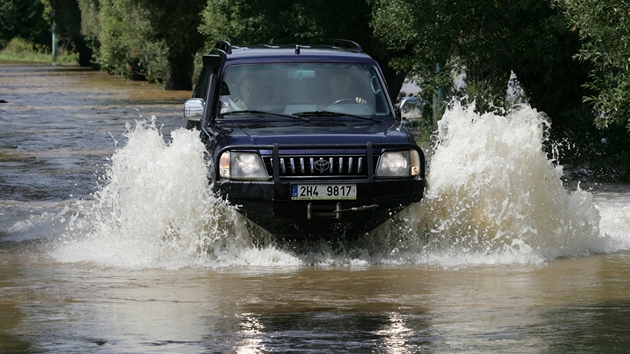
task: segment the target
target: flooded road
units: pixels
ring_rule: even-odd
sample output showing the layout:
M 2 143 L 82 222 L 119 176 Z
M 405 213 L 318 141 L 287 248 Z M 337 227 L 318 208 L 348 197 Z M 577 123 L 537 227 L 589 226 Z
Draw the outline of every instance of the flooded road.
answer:
M 0 139 L 0 353 L 182 353 L 341 352 L 354 353 L 477 352 L 559 353 L 574 352 L 628 352 L 630 341 L 630 187 L 621 185 L 582 185 L 580 190 L 562 185 L 561 170 L 540 151 L 544 125 L 534 111 L 525 107 L 508 119 L 491 115 L 481 116 L 455 105 L 445 117 L 439 137 L 441 142 L 432 159 L 426 200 L 401 214 L 400 218 L 358 241 L 337 244 L 314 243 L 307 248 L 294 248 L 246 226 L 242 217 L 210 194 L 205 178 L 203 148 L 193 132 L 182 130 L 181 105 L 190 92 L 165 92 L 161 88 L 76 68 L 0 63 Z

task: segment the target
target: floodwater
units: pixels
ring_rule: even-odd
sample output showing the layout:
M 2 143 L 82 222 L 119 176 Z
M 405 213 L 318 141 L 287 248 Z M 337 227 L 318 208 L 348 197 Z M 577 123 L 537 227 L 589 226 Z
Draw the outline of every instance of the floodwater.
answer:
M 194 133 L 182 129 L 182 104 L 190 92 L 165 92 L 161 88 L 72 67 L 0 63 L 0 227 L 0 353 L 255 353 L 270 352 L 411 353 L 420 352 L 609 353 L 630 351 L 630 189 L 627 185 L 579 185 L 562 183 L 563 169 L 541 149 L 547 122 L 528 105 L 504 115 L 478 115 L 473 108 L 452 105 L 441 122 L 430 164 L 429 187 L 424 200 L 371 234 L 353 242 L 313 242 L 306 247 L 284 244 L 248 225 L 233 209 L 212 196 L 206 183 L 203 147 Z

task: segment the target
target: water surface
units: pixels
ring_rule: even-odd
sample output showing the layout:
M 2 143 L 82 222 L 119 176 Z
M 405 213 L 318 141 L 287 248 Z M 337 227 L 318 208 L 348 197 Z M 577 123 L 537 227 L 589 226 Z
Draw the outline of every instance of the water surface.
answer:
M 195 133 L 182 129 L 181 106 L 191 92 L 167 92 L 155 86 L 72 67 L 4 63 L 0 71 L 0 145 L 0 352 L 130 353 L 163 352 L 255 353 L 276 351 L 409 353 L 416 352 L 626 352 L 630 346 L 627 331 L 630 325 L 630 191 L 627 186 L 591 184 L 578 188 L 562 183 L 562 166 L 543 151 L 546 123 L 536 111 L 526 106 L 507 114 L 478 115 L 472 107 L 452 106 L 442 121 L 429 173 L 429 187 L 425 199 L 373 233 L 355 241 L 313 242 L 303 248 L 285 244 L 249 226 L 235 210 L 214 197 L 206 184 L 203 148 Z

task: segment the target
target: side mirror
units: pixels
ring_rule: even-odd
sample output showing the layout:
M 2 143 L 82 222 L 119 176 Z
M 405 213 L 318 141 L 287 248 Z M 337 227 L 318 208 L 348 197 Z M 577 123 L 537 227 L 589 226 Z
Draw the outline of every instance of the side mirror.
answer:
M 184 107 L 184 118 L 189 121 L 193 121 L 198 122 L 200 121 L 203 114 L 205 103 L 204 99 L 196 98 L 192 98 L 185 101 Z
M 403 119 L 416 120 L 422 118 L 423 110 L 422 102 L 416 97 L 404 97 L 398 106 L 400 112 Z

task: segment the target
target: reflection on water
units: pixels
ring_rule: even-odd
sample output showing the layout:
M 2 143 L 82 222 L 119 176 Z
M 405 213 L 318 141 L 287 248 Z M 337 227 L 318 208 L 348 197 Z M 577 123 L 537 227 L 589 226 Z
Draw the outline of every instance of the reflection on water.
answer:
M 308 249 L 289 247 L 247 225 L 240 215 L 211 194 L 206 182 L 203 148 L 194 132 L 182 130 L 181 105 L 190 92 L 166 92 L 157 87 L 80 69 L 34 65 L 0 65 L 0 117 L 0 327 L 0 353 L 7 352 L 161 352 L 176 353 L 223 352 L 253 353 L 274 351 L 410 353 L 415 352 L 621 352 L 630 345 L 627 335 L 630 286 L 630 192 L 626 186 L 565 188 L 560 181 L 561 169 L 542 152 L 545 124 L 534 110 L 526 106 L 508 115 L 478 115 L 472 110 L 454 105 L 441 124 L 441 142 L 431 160 L 427 198 L 372 234 L 353 242 L 314 243 Z
M 4 268 L 0 279 L 3 303 L 0 307 L 4 319 L 0 329 L 0 348 L 28 346 L 30 351 L 77 352 L 227 352 L 250 353 L 295 350 L 308 351 L 409 353 L 421 351 L 512 352 L 515 348 L 524 353 L 621 351 L 628 343 L 628 286 L 623 284 L 630 274 L 629 254 L 617 254 L 555 261 L 543 266 L 472 267 L 460 269 L 443 269 L 427 267 L 368 267 L 361 269 L 350 267 L 319 268 L 301 267 L 287 269 L 238 268 L 220 271 L 208 269 L 150 270 L 127 271 L 97 268 L 89 264 L 68 265 L 51 263 L 34 255 L 30 262 Z M 10 256 L 11 260 L 23 261 L 25 256 Z

